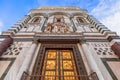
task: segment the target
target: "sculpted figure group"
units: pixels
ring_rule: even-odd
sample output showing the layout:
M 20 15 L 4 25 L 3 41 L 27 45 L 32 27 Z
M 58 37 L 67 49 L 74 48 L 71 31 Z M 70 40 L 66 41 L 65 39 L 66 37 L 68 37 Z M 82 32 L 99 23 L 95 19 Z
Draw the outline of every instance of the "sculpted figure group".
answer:
M 48 23 L 46 28 L 45 31 L 45 32 L 50 33 L 69 33 L 70 31 L 69 27 L 67 26 L 68 25 L 62 22 L 56 22 L 54 23 Z

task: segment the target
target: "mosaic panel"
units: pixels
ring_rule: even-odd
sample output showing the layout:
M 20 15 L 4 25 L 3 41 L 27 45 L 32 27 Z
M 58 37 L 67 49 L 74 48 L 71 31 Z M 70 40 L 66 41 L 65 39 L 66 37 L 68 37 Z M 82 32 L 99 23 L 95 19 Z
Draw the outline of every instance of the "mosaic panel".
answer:
M 114 74 L 116 73 L 112 70 L 114 69 L 110 69 L 113 68 L 113 65 L 117 64 L 115 63 L 118 62 L 116 63 L 120 62 L 120 59 L 118 58 L 101 58 L 101 59 L 105 66 L 108 71 L 113 79 L 114 80 L 119 80 L 117 75 L 120 75 L 118 74 Z M 118 63 L 116 67 L 114 66 L 116 69 L 115 71 L 117 71 L 117 68 L 119 72 Z M 112 62 L 112 66 L 111 65 Z
M 4 78 L 8 72 L 15 60 L 15 58 L 0 58 L 0 65 L 3 65 L 1 66 L 0 67 L 1 70 L 2 68 L 4 65 L 4 71 L 0 70 L 2 71 L 0 71 L 0 80 L 4 80 Z M 4 62 L 4 63 L 3 64 L 3 62 Z
M 0 70 L 1 68 L 0 73 L 0 77 L 1 77 L 3 73 L 4 73 L 11 61 L 0 61 Z

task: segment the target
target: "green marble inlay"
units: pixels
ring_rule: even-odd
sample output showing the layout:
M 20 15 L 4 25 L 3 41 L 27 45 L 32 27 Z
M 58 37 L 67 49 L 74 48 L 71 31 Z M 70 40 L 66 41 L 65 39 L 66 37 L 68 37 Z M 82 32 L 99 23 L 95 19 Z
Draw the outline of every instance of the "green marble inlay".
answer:
M 101 58 L 102 61 L 110 74 L 113 79 L 114 80 L 119 80 L 117 78 L 108 64 L 107 61 L 118 62 L 120 62 L 120 59 L 118 58 Z
M 0 61 L 11 61 L 7 68 L 2 75 L 0 79 L 1 80 L 3 80 L 11 67 L 15 60 L 15 58 L 0 58 Z

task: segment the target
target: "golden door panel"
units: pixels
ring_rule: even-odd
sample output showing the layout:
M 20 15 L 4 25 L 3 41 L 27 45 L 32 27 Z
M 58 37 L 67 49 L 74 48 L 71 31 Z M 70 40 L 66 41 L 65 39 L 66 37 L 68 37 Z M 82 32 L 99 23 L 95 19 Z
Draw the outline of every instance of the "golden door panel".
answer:
M 48 59 L 52 59 L 56 58 L 56 50 L 49 50 L 47 54 Z
M 63 69 L 73 69 L 72 62 L 73 61 L 68 60 L 64 60 L 63 63 Z
M 46 50 L 44 61 L 44 64 L 42 70 L 42 75 L 45 77 L 40 80 L 77 80 L 79 79 L 74 76 L 77 76 L 76 66 L 75 63 L 72 50 L 59 50 L 55 49 L 57 50 Z
M 56 66 L 55 61 L 56 60 L 47 60 L 46 67 L 46 69 L 55 69 L 55 64 Z
M 71 58 L 70 51 L 71 50 L 62 50 L 62 53 L 63 59 L 70 59 Z

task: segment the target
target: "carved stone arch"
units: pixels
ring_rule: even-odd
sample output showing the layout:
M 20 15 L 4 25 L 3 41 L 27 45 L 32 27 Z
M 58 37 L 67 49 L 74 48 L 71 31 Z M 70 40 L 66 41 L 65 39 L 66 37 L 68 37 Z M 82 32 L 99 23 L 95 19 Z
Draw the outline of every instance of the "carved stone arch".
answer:
M 41 13 L 36 13 L 34 14 L 30 14 L 31 17 L 32 15 L 32 17 L 28 23 L 31 24 L 39 24 L 42 18 L 43 17 L 47 17 L 47 14 Z
M 74 18 L 75 19 L 76 19 L 78 23 L 82 24 L 87 23 L 86 19 L 84 18 L 87 18 L 87 14 L 79 13 L 75 13 L 73 14 Z
M 87 14 L 79 13 L 74 13 L 71 15 L 76 16 L 81 16 L 85 18 L 87 18 L 88 15 Z

